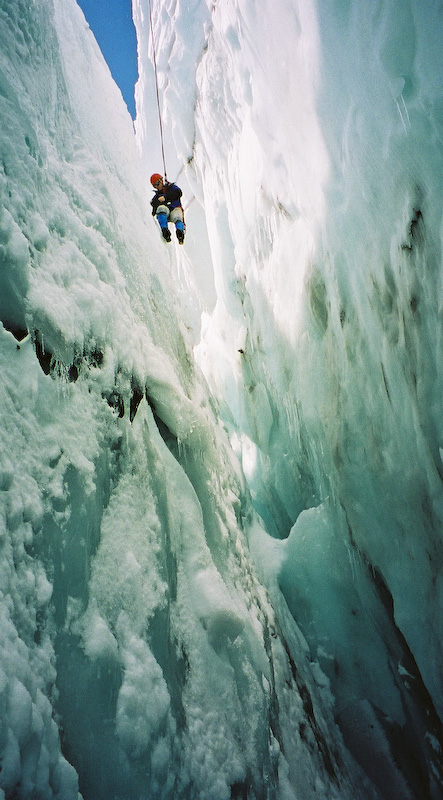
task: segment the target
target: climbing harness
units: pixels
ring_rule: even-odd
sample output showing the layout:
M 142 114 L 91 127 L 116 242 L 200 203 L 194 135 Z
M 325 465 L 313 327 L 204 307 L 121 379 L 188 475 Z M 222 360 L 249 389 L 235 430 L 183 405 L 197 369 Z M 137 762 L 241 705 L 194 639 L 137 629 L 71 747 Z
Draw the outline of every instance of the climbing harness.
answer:
M 152 16 L 152 0 L 149 0 L 149 11 L 150 27 L 152 43 L 153 59 L 155 79 L 156 89 L 156 93 L 158 113 L 160 133 L 162 155 L 164 171 L 164 179 L 167 183 L 166 165 L 165 158 L 163 129 L 161 113 L 159 93 L 158 82 L 157 64 L 155 43 Z

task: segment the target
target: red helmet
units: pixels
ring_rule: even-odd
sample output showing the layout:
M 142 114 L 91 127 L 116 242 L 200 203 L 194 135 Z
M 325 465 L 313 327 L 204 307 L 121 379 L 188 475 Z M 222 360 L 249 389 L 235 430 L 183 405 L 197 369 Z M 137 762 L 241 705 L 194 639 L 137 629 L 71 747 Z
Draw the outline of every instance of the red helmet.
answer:
M 153 186 L 159 181 L 163 181 L 162 175 L 161 175 L 157 173 L 153 173 L 155 174 L 151 175 L 150 181 Z

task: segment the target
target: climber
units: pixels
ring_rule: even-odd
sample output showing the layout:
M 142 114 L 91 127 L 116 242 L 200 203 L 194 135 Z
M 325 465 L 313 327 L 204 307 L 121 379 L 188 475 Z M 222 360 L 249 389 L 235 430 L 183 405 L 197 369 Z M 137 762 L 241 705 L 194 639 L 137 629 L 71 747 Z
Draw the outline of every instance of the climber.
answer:
M 155 172 L 150 179 L 151 183 L 155 190 L 155 195 L 151 201 L 152 209 L 152 215 L 157 217 L 164 239 L 169 243 L 171 239 L 171 235 L 168 225 L 168 220 L 176 225 L 176 234 L 179 244 L 183 244 L 185 233 L 183 210 L 180 199 L 182 195 L 182 191 L 175 183 L 164 182 L 162 176 Z

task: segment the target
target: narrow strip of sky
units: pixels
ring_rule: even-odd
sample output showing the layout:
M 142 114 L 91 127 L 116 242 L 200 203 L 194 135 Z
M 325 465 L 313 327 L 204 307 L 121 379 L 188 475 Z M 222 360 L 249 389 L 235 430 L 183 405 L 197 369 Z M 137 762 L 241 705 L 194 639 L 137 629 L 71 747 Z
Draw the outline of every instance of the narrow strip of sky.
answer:
M 134 120 L 135 116 L 134 86 L 138 77 L 137 62 L 136 36 L 132 16 L 132 5 L 131 0 L 77 0 L 95 37 L 114 79 L 121 91 L 129 111 Z

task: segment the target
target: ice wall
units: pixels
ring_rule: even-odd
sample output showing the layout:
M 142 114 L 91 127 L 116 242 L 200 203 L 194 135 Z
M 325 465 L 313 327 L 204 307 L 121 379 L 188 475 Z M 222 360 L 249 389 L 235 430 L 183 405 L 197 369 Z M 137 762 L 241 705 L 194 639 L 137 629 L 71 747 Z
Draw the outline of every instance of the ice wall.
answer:
M 194 360 L 191 346 L 201 332 L 197 296 L 208 313 L 213 309 L 220 275 L 208 277 L 211 249 L 230 247 L 223 241 L 200 238 L 201 204 L 189 191 L 189 220 L 196 219 L 184 253 L 162 242 L 150 215 L 145 158 L 142 167 L 128 113 L 75 0 L 0 0 L 0 100 L 3 118 L 0 133 L 0 331 L 1 394 L 0 505 L 0 798 L 36 800 L 111 800 L 210 800 L 253 798 L 352 800 L 376 796 L 349 754 L 334 721 L 328 680 L 312 659 L 305 640 L 279 593 L 272 604 L 250 555 L 249 539 L 269 551 L 268 580 L 282 557 L 264 532 L 217 406 Z M 175 88 L 186 97 L 180 136 L 192 134 L 195 89 L 187 83 L 184 51 L 177 55 Z M 194 45 L 203 48 L 210 12 L 197 4 L 184 16 L 180 37 L 199 32 Z M 192 274 L 185 272 L 194 252 L 200 254 Z
M 153 3 L 156 36 L 160 47 L 160 86 L 171 163 L 192 198 L 193 224 L 202 240 L 209 235 L 210 255 L 182 257 L 184 298 L 191 292 L 202 309 L 201 335 L 195 352 L 215 395 L 226 401 L 225 420 L 247 476 L 254 503 L 274 541 L 258 536 L 250 539 L 275 599 L 281 592 L 309 642 L 310 652 L 331 680 L 336 717 L 348 745 L 383 798 L 441 797 L 442 697 L 442 433 L 441 392 L 442 70 L 443 13 L 438 2 L 323 3 L 284 1 Z M 153 68 L 142 58 L 139 109 L 141 120 L 154 113 L 147 89 Z M 151 135 L 140 127 L 136 130 L 146 160 L 152 152 Z M 149 4 L 134 0 L 141 37 Z

